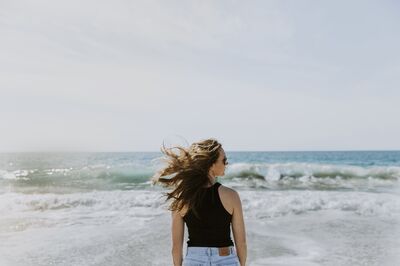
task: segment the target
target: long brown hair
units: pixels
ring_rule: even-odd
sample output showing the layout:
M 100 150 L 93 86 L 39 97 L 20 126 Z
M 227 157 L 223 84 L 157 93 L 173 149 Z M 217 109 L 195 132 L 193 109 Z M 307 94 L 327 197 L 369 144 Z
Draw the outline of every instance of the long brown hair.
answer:
M 217 161 L 222 145 L 216 139 L 210 138 L 192 144 L 187 148 L 179 146 L 168 148 L 163 144 L 161 151 L 165 156 L 165 160 L 168 165 L 156 173 L 153 177 L 153 184 L 160 183 L 165 187 L 173 188 L 172 192 L 164 193 L 167 197 L 166 201 L 173 199 L 169 207 L 170 211 L 179 211 L 186 206 L 188 210 L 192 210 L 195 215 L 198 216 L 197 209 L 204 195 L 204 187 L 209 184 L 209 168 Z M 171 175 L 170 178 L 165 177 Z

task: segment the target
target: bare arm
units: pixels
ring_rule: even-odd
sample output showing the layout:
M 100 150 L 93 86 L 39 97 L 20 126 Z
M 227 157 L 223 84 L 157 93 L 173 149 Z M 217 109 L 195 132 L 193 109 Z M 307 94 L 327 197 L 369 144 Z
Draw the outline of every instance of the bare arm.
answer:
M 172 220 L 172 224 L 171 228 L 172 234 L 172 252 L 173 262 L 174 266 L 180 266 L 182 265 L 183 257 L 183 250 L 184 228 L 184 222 L 179 212 L 173 211 L 171 212 Z
M 242 209 L 241 201 L 239 195 L 235 190 L 232 194 L 233 196 L 233 201 L 232 199 L 233 204 L 232 223 L 232 229 L 237 253 L 241 266 L 245 266 L 247 257 L 247 249 L 246 236 L 245 227 Z

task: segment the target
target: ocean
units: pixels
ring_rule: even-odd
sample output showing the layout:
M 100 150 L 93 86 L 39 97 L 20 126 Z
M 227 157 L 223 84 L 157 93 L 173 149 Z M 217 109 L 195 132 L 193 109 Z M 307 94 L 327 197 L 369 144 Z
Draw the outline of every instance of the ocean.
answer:
M 166 188 L 152 185 L 149 179 L 162 165 L 159 152 L 138 152 L 130 153 L 0 153 L 0 266 L 51 265 L 172 265 L 170 229 L 170 215 L 164 195 Z M 238 191 L 242 201 L 247 234 L 248 252 L 248 265 L 400 265 L 400 151 L 286 152 L 227 152 L 228 164 L 225 176 L 217 178 L 219 182 Z

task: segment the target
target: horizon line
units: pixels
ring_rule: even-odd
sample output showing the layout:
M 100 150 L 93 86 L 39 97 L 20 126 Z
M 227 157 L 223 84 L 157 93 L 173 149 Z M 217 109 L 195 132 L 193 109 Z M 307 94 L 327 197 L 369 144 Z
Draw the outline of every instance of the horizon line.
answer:
M 400 152 L 400 149 L 392 149 L 388 150 L 380 149 L 370 149 L 360 150 L 354 149 L 356 150 L 224 150 L 227 152 L 255 152 L 253 153 L 262 152 Z M 42 151 L 0 151 L 0 154 L 15 153 L 161 153 L 161 151 L 149 151 L 151 150 L 146 151 L 142 150 L 138 151 L 79 151 L 53 150 L 55 151 L 47 150 L 49 151 L 44 150 Z

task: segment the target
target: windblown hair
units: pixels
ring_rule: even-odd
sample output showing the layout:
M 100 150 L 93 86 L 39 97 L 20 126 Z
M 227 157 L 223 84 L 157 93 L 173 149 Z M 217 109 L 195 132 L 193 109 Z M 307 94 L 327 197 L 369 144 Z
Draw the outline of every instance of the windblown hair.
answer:
M 178 146 L 170 148 L 166 148 L 164 143 L 160 151 L 165 155 L 165 160 L 168 165 L 153 176 L 153 184 L 160 183 L 165 187 L 173 188 L 172 192 L 164 193 L 167 197 L 166 201 L 173 199 L 168 210 L 175 211 L 179 211 L 186 206 L 188 210 L 192 210 L 195 215 L 198 216 L 197 209 L 204 196 L 204 187 L 209 184 L 209 169 L 218 160 L 220 149 L 222 146 L 216 139 L 206 139 L 192 144 L 187 148 Z

